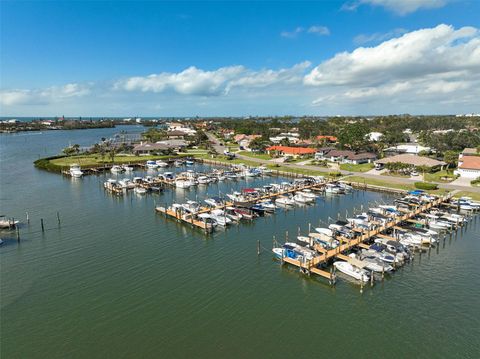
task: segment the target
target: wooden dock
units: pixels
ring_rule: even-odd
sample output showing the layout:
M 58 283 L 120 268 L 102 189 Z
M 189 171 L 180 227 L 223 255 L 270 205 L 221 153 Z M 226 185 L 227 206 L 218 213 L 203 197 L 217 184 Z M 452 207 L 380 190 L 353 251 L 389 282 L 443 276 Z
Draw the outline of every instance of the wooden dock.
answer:
M 320 250 L 320 255 L 311 260 L 300 261 L 289 258 L 282 258 L 282 263 L 288 263 L 298 267 L 303 272 L 308 274 L 313 273 L 329 279 L 330 283 L 335 283 L 335 272 L 328 272 L 317 267 L 321 265 L 325 265 L 331 260 L 337 258 L 351 262 L 351 258 L 345 256 L 344 253 L 357 246 L 364 248 L 369 248 L 365 243 L 369 241 L 376 236 L 392 240 L 397 240 L 397 238 L 383 234 L 386 230 L 391 229 L 400 228 L 398 225 L 402 222 L 407 221 L 433 207 L 441 205 L 450 199 L 451 195 L 447 194 L 427 204 L 416 207 L 403 215 L 394 217 L 394 219 L 386 224 L 378 227 L 372 230 L 363 231 L 363 234 L 356 238 L 350 240 L 343 238 L 336 238 L 341 242 L 337 248 L 328 250 Z

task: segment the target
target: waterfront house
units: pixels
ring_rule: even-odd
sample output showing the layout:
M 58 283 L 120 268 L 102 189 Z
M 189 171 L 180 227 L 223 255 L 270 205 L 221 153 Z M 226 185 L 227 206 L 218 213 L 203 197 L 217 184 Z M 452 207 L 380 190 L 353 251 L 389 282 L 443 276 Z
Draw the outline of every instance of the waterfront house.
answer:
M 412 167 L 424 166 L 428 167 L 432 169 L 439 168 L 443 169 L 446 164 L 445 162 L 434 159 L 428 157 L 420 156 L 413 154 L 408 154 L 404 153 L 404 154 L 395 155 L 395 156 L 388 157 L 375 161 L 376 166 L 379 168 L 383 167 L 386 163 L 402 163 L 410 165 Z
M 320 136 L 316 136 L 316 140 L 319 142 L 331 143 L 335 143 L 337 142 L 337 138 L 336 136 L 324 135 L 318 135 Z
M 312 148 L 294 147 L 274 145 L 267 148 L 266 149 L 266 150 L 270 155 L 277 154 L 284 156 L 292 157 L 295 158 L 313 156 L 316 152 L 316 150 Z
M 459 155 L 458 164 L 458 168 L 453 173 L 460 176 L 460 177 L 469 178 L 473 179 L 480 178 L 480 154 L 476 148 L 465 148 Z

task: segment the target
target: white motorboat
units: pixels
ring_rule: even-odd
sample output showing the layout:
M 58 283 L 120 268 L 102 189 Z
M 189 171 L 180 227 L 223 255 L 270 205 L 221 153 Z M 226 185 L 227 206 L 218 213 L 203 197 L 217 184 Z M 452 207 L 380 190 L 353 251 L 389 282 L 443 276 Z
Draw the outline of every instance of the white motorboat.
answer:
M 219 209 L 215 209 L 210 212 L 211 217 L 216 220 L 217 223 L 222 226 L 225 226 L 231 223 L 232 221 L 226 214 L 223 210 Z
M 157 169 L 159 167 L 157 163 L 155 162 L 156 161 L 150 160 L 146 162 L 146 167 L 149 169 Z
M 336 269 L 345 274 L 357 280 L 363 281 L 364 282 L 368 282 L 370 277 L 368 272 L 351 264 L 347 262 L 342 261 L 338 261 L 332 264 L 336 267 Z
M 266 201 L 260 202 L 259 204 L 264 207 L 266 211 L 272 212 L 276 210 L 274 209 L 277 209 L 277 207 L 272 201 L 268 200 Z
M 314 200 L 311 198 L 306 197 L 301 194 L 298 193 L 293 196 L 293 200 L 297 203 L 304 204 L 312 203 Z
M 120 173 L 124 172 L 124 168 L 122 166 L 118 165 L 113 165 L 110 170 L 113 173 Z
M 124 165 L 122 165 L 123 170 L 127 172 L 132 172 L 134 169 L 132 166 Z
M 333 231 L 331 229 L 327 228 L 324 228 L 318 227 L 314 229 L 319 233 L 323 234 L 329 237 L 333 237 Z
M 17 220 L 5 218 L 6 217 L 2 215 L 1 217 L 0 215 L 0 228 L 4 229 L 9 228 L 15 228 L 15 226 L 20 222 Z
M 213 207 L 217 207 L 221 206 L 224 202 L 223 201 L 220 197 L 213 197 L 211 198 L 205 199 L 204 202 Z
M 72 164 L 71 166 L 70 164 L 70 169 L 69 171 L 71 176 L 75 178 L 80 178 L 83 174 L 83 172 L 81 170 L 80 165 L 76 164 Z
M 197 202 L 188 200 L 186 203 L 182 204 L 182 208 L 187 212 L 191 213 L 195 213 L 199 211 L 200 209 L 200 204 Z
M 211 181 L 209 177 L 205 176 L 199 176 L 197 179 L 198 183 L 201 184 L 205 185 L 210 183 Z
M 146 189 L 143 187 L 135 187 L 134 190 L 135 193 L 141 195 L 143 195 L 147 193 L 147 189 Z
M 318 196 L 309 189 L 305 189 L 302 191 L 296 193 L 299 194 L 300 194 L 305 197 L 310 199 L 315 200 Z
M 168 167 L 168 163 L 161 160 L 158 160 L 155 162 L 158 166 L 159 167 L 163 168 Z
M 325 187 L 325 193 L 336 194 L 341 194 L 345 193 L 345 190 L 342 188 L 334 184 L 327 183 Z
M 175 186 L 178 188 L 183 188 L 185 189 L 191 187 L 191 181 L 189 180 L 177 179 L 175 182 Z
M 284 196 L 279 196 L 281 197 L 276 198 L 275 203 L 280 205 L 287 206 L 293 206 L 295 205 L 295 201 L 289 198 Z

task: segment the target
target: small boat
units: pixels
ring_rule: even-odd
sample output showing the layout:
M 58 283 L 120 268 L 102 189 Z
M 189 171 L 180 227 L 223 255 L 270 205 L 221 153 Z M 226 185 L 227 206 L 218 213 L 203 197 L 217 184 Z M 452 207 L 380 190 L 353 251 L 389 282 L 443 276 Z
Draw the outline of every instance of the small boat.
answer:
M 210 183 L 211 181 L 209 177 L 205 176 L 199 176 L 197 179 L 197 180 L 199 184 L 203 184 L 205 185 Z
M 149 169 L 157 169 L 159 167 L 157 163 L 155 162 L 157 161 L 150 160 L 146 162 L 146 167 Z
M 225 209 L 225 213 L 227 217 L 236 222 L 240 221 L 242 219 L 242 215 L 240 213 L 236 213 L 234 207 L 226 207 Z
M 287 206 L 293 206 L 295 205 L 295 201 L 289 198 L 284 196 L 279 196 L 281 197 L 276 198 L 275 203 L 280 205 Z
M 299 194 L 307 198 L 309 198 L 313 200 L 314 202 L 318 196 L 315 194 L 309 189 L 305 189 L 302 191 L 296 193 Z
M 125 171 L 123 167 L 119 165 L 113 165 L 110 170 L 113 173 L 121 173 Z
M 186 180 L 178 179 L 175 182 L 175 186 L 178 188 L 183 188 L 185 189 L 191 187 L 192 184 L 190 180 Z
M 158 166 L 159 167 L 163 168 L 168 167 L 168 163 L 161 160 L 157 160 L 156 163 Z
M 265 211 L 270 212 L 274 212 L 277 208 L 277 206 L 272 202 L 270 200 L 266 200 L 259 203 L 261 205 L 262 205 L 265 210 Z
M 219 224 L 217 225 L 226 226 L 232 222 L 232 221 L 226 214 L 223 210 L 219 209 L 215 209 L 210 212 L 210 216 Z
M 264 207 L 260 204 L 255 204 L 248 208 L 254 212 L 262 216 L 264 215 L 266 211 Z
M 235 213 L 241 216 L 242 219 L 252 220 L 255 216 L 255 214 L 251 211 L 245 208 L 239 208 L 235 207 L 234 210 Z
M 194 161 L 192 160 L 186 160 L 185 163 L 187 166 L 193 166 L 194 165 Z
M 175 167 L 179 167 L 183 165 L 184 165 L 184 161 L 180 160 L 175 160 L 174 165 Z
M 15 228 L 16 226 L 19 222 L 18 220 L 4 218 L 6 217 L 3 215 L 1 216 L 0 217 L 0 228 L 4 229 L 9 228 Z
M 82 177 L 83 173 L 81 170 L 81 169 L 80 165 L 76 164 L 72 164 L 71 166 L 70 164 L 70 168 L 69 172 L 71 176 L 75 178 L 79 178 Z
M 134 191 L 137 195 L 138 194 L 142 195 L 147 193 L 147 189 L 146 189 L 142 187 L 135 187 Z
M 132 172 L 134 169 L 132 166 L 124 165 L 122 165 L 123 170 L 127 172 Z
M 191 213 L 195 213 L 199 211 L 201 206 L 200 205 L 198 202 L 192 201 L 187 201 L 186 203 L 182 204 L 182 207 L 186 212 Z
M 312 203 L 314 200 L 314 199 L 306 197 L 298 193 L 295 195 L 294 195 L 292 199 L 297 203 L 304 204 Z
M 370 277 L 369 273 L 366 271 L 351 264 L 347 262 L 342 261 L 338 261 L 332 264 L 336 267 L 336 269 L 345 274 L 357 280 L 363 281 L 364 282 L 368 282 Z
M 205 199 L 204 202 L 213 207 L 218 207 L 223 205 L 224 203 L 224 201 L 219 197 L 213 197 L 211 198 Z

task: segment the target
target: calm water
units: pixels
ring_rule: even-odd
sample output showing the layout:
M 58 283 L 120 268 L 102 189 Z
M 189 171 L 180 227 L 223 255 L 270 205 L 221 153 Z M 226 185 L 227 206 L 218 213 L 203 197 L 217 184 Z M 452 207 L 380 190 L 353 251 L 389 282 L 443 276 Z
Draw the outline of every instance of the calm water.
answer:
M 200 232 L 153 213 L 155 204 L 170 203 L 179 198 L 203 199 L 207 195 L 247 186 L 245 182 L 214 185 L 197 191 L 167 190 L 164 194 L 141 197 L 133 195 L 118 199 L 104 193 L 101 184 L 106 177 L 90 177 L 74 180 L 34 169 L 31 163 L 40 156 L 54 155 L 71 142 L 86 145 L 113 134 L 115 129 L 0 135 L 1 170 L 0 195 L 1 212 L 25 221 L 25 211 L 29 212 L 30 224 L 21 226 L 21 243 L 17 244 L 12 234 L 0 233 L 5 242 L 0 249 L 1 269 L 1 358 L 76 358 L 241 357 L 319 357 L 327 355 L 337 357 L 480 357 L 480 272 L 478 266 L 480 251 L 480 220 L 470 223 L 465 231 L 445 240 L 440 246 L 401 269 L 391 277 L 360 294 L 358 286 L 342 278 L 333 289 L 323 279 L 307 278 L 296 270 L 273 261 L 270 251 L 273 236 L 283 241 L 287 230 L 291 239 L 300 230 L 306 234 L 309 222 L 316 225 L 367 203 L 390 201 L 392 196 L 370 192 L 357 192 L 343 197 L 318 199 L 318 205 L 286 211 L 206 236 Z M 248 182 L 249 186 L 282 180 L 272 178 Z M 256 240 L 266 249 L 257 257 Z M 40 218 L 45 219 L 46 233 L 41 233 Z M 61 227 L 57 225 L 56 211 L 61 216 Z

